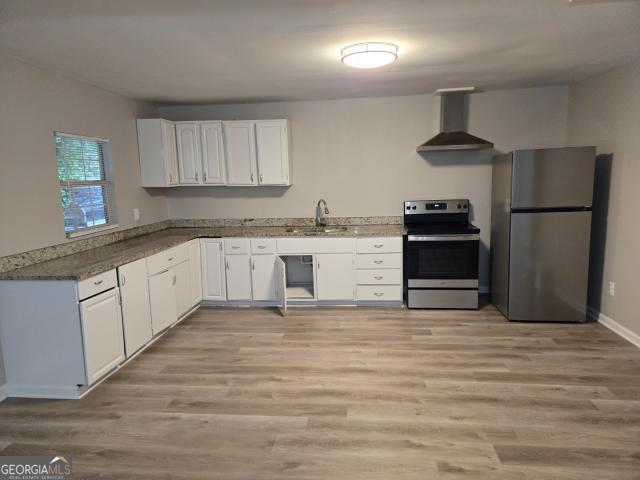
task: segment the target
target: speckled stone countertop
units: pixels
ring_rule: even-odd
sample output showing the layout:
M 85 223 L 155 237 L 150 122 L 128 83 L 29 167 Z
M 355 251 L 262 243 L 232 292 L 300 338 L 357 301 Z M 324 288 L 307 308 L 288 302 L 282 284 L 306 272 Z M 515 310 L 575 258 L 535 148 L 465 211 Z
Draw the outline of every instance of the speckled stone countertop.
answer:
M 331 225 L 326 228 L 330 231 L 324 231 L 324 227 L 302 226 L 291 226 L 287 227 L 271 226 L 262 227 L 256 226 L 225 227 L 171 228 L 125 240 L 21 268 L 0 273 L 0 280 L 81 280 L 153 254 L 195 238 L 246 237 L 318 237 L 395 236 L 404 234 L 404 226 L 395 224 L 381 224 L 379 225 L 359 225 L 339 226 Z

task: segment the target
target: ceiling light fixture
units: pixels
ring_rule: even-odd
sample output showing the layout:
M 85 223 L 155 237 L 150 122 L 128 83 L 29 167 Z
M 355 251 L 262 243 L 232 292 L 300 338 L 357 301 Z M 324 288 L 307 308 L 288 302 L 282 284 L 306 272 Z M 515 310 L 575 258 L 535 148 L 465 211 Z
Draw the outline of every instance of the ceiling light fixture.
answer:
M 356 68 L 366 69 L 377 68 L 394 62 L 398 56 L 398 46 L 394 44 L 383 42 L 369 42 L 365 43 L 360 43 L 348 46 L 341 50 L 341 59 L 344 64 Z

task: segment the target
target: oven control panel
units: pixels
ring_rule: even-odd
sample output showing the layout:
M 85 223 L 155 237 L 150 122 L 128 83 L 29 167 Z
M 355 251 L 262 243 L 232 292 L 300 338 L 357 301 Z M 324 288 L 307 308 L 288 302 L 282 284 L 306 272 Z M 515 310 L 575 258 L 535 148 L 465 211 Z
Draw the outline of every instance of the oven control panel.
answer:
M 404 215 L 419 214 L 439 214 L 446 213 L 450 214 L 455 213 L 468 213 L 469 209 L 469 199 L 455 199 L 453 200 L 427 200 L 405 201 L 404 204 Z

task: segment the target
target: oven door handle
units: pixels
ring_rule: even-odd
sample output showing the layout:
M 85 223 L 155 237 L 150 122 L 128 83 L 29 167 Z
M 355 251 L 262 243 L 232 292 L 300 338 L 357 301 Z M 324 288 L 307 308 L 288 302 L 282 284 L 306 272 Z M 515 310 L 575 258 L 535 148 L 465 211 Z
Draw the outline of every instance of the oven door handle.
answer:
M 459 235 L 432 235 L 428 236 L 416 235 L 408 235 L 408 241 L 413 242 L 424 242 L 447 241 L 474 241 L 480 239 L 480 234 L 463 234 Z

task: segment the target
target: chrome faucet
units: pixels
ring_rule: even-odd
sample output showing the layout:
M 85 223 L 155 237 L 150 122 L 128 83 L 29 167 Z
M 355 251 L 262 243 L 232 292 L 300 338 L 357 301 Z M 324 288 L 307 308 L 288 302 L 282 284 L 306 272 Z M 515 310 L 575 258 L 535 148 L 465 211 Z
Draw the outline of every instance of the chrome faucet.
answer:
M 317 204 L 316 211 L 316 221 L 315 219 L 316 226 L 326 226 L 327 222 L 324 215 L 328 215 L 330 213 L 328 208 L 327 203 L 324 199 L 320 199 Z M 321 207 L 321 204 L 324 204 L 324 213 Z

